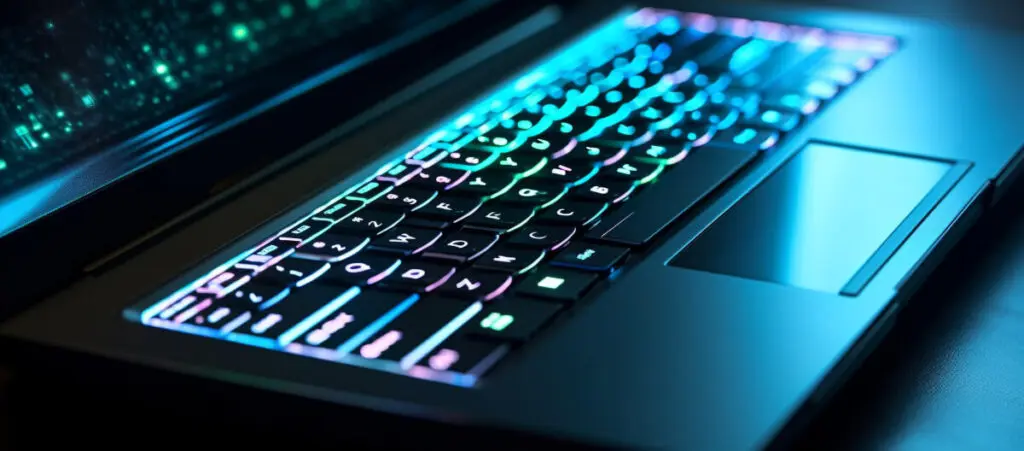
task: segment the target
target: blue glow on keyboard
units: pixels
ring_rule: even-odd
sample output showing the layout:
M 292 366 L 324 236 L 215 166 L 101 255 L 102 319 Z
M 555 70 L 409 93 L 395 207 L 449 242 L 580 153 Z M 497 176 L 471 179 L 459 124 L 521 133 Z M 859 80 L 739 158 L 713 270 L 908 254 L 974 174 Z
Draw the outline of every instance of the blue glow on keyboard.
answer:
M 309 316 L 304 319 L 283 334 L 277 339 L 282 346 L 292 342 L 297 338 L 323 320 L 357 296 L 361 291 L 359 287 L 353 287 Z
M 344 355 L 348 355 L 357 347 L 361 345 L 375 334 L 381 330 L 397 317 L 408 309 L 420 299 L 419 295 L 414 294 L 374 322 L 368 326 L 362 331 L 350 339 L 336 350 L 338 354 Z
M 294 227 L 312 218 L 337 224 L 360 210 L 344 211 L 337 205 L 401 199 L 402 185 L 417 174 L 438 170 L 450 171 L 442 185 L 468 179 L 472 172 L 503 160 L 520 147 L 542 152 L 515 175 L 513 181 L 481 197 L 486 202 L 534 189 L 511 190 L 520 181 L 541 174 L 564 176 L 575 169 L 577 178 L 563 184 L 562 193 L 538 203 L 525 220 L 506 232 L 519 228 L 559 200 L 571 188 L 588 185 L 605 166 L 624 164 L 619 174 L 632 174 L 641 164 L 649 168 L 626 188 L 612 193 L 608 187 L 596 185 L 591 192 L 609 194 L 592 221 L 647 183 L 656 183 L 667 168 L 685 159 L 691 150 L 709 144 L 718 130 L 725 137 L 718 145 L 751 146 L 770 152 L 782 134 L 818 108 L 861 74 L 829 69 L 836 84 L 811 82 L 803 92 L 777 96 L 777 106 L 767 107 L 731 95 L 727 88 L 734 80 L 729 74 L 707 75 L 692 61 L 671 63 L 673 47 L 663 42 L 656 45 L 640 42 L 659 33 L 701 37 L 722 32 L 752 39 L 728 56 L 726 72 L 752 70 L 785 40 L 797 45 L 874 51 L 868 62 L 855 61 L 855 68 L 870 67 L 896 49 L 892 39 L 865 35 L 833 34 L 763 22 L 646 9 L 616 17 L 452 117 L 367 178 L 353 184 L 310 213 L 165 298 L 137 310 L 126 310 L 125 318 L 147 325 L 469 388 L 508 347 L 483 357 L 480 363 L 463 372 L 433 369 L 422 361 L 477 318 L 491 299 L 467 302 L 465 309 L 444 319 L 422 342 L 413 343 L 402 356 L 384 358 L 384 353 L 403 339 L 400 330 L 377 335 L 416 304 L 430 305 L 430 294 L 401 294 L 398 304 L 368 322 L 341 343 L 326 344 L 327 339 L 301 342 L 299 338 L 365 294 L 375 292 L 384 279 L 400 273 L 398 260 L 362 282 L 365 288 L 352 287 L 274 337 L 258 336 L 284 321 L 274 310 L 309 283 L 313 288 L 335 268 L 331 263 L 354 257 L 368 245 L 369 239 L 337 249 L 345 256 L 319 255 L 303 246 L 325 232 L 292 244 L 303 250 L 272 248 Z M 236 289 L 244 290 L 252 277 L 292 255 L 313 263 L 297 283 L 251 310 L 263 315 L 259 321 L 248 311 L 218 327 L 211 326 L 228 317 L 222 308 L 207 316 L 201 312 Z M 582 171 L 560 161 L 570 150 L 599 160 Z M 545 252 L 515 275 L 533 271 L 551 252 Z M 756 126 L 741 123 L 736 108 L 751 111 L 745 119 L 759 121 Z M 676 127 L 684 121 L 706 125 L 705 129 Z M 430 292 L 452 277 L 454 271 L 422 292 Z M 652 139 L 656 137 L 688 143 L 685 147 Z M 478 152 L 470 144 L 491 149 L 489 156 Z M 543 133 L 556 133 L 564 138 L 555 148 L 556 139 Z M 421 205 L 441 200 L 436 192 Z M 674 89 L 684 84 L 690 88 L 686 93 Z M 553 248 L 558 251 L 574 234 Z M 632 50 L 632 57 L 616 56 Z M 633 149 L 634 159 L 623 159 Z M 365 343 L 377 336 L 371 347 Z
M 475 302 L 467 309 L 408 354 L 399 362 L 402 368 L 407 370 L 420 361 L 431 351 L 433 350 L 465 324 L 483 310 L 483 303 L 479 302 Z

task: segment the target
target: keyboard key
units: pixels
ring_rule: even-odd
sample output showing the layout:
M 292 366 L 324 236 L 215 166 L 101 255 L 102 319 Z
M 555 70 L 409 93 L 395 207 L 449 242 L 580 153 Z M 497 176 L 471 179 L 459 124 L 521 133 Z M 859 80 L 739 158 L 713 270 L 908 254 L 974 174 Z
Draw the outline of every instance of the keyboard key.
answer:
M 576 147 L 576 140 L 569 135 L 556 132 L 548 131 L 537 136 L 529 137 L 524 140 L 524 144 L 518 152 L 535 153 L 554 159 L 560 158 L 570 153 Z
M 286 284 L 276 283 L 272 280 L 258 276 L 251 281 L 229 293 L 226 297 L 245 303 L 254 308 L 260 307 L 265 304 L 272 304 L 289 293 L 289 288 Z
M 650 143 L 656 144 L 669 145 L 673 144 L 677 145 L 681 143 L 693 147 L 698 147 L 707 143 L 714 135 L 719 128 L 713 125 L 687 122 L 683 122 L 675 126 L 658 131 L 652 139 Z
M 637 144 L 649 139 L 646 129 L 642 130 L 633 125 L 623 124 L 618 124 L 607 127 L 594 137 L 586 141 L 591 142 L 606 146 L 615 147 L 623 147 Z
M 498 240 L 498 234 L 468 231 L 461 231 L 444 236 L 423 252 L 423 257 L 463 262 L 473 260 L 489 250 Z
M 635 189 L 636 183 L 629 180 L 620 180 L 600 178 L 586 183 L 574 189 L 572 193 L 575 198 L 587 201 L 604 202 L 612 204 L 618 203 L 623 201 L 629 197 Z
M 293 241 L 297 243 L 301 243 L 317 235 L 331 227 L 333 223 L 332 221 L 321 219 L 314 217 L 305 220 L 291 228 L 279 237 L 282 240 L 289 241 Z
M 477 340 L 471 340 L 461 336 L 450 338 L 426 355 L 418 364 L 436 371 L 448 371 L 466 374 L 482 375 L 508 351 L 508 346 L 503 344 Z
M 778 42 L 761 39 L 753 39 L 738 48 L 730 55 L 717 61 L 704 69 L 710 72 L 722 72 L 729 73 L 738 78 L 754 70 L 762 64 L 768 61 L 779 44 Z
M 527 131 L 535 128 L 545 119 L 546 115 L 539 111 L 539 108 L 533 108 L 520 111 L 510 118 L 503 121 L 500 125 L 507 129 L 519 132 Z
M 584 182 L 596 175 L 598 171 L 598 167 L 595 163 L 584 160 L 577 160 L 573 161 L 554 161 L 535 175 L 533 177 L 553 183 L 574 186 Z
M 759 92 L 746 90 L 730 88 L 723 92 L 718 92 L 711 95 L 710 101 L 715 104 L 727 104 L 738 110 L 741 116 L 748 116 L 756 113 L 762 107 L 762 97 Z
M 710 101 L 708 92 L 692 86 L 686 85 L 682 85 L 674 87 L 670 90 L 652 100 L 649 106 L 649 108 L 662 112 L 665 118 L 662 120 L 671 123 L 676 123 L 684 117 L 686 112 L 694 111 Z
M 556 203 L 542 212 L 537 220 L 543 223 L 581 227 L 589 225 L 599 218 L 608 208 L 608 204 L 599 202 L 586 202 L 575 200 L 565 200 L 565 199 Z
M 382 281 L 381 285 L 391 288 L 396 288 L 416 292 L 429 292 L 434 290 L 444 283 L 455 274 L 456 268 L 451 264 L 422 261 L 408 261 L 403 262 L 400 268 Z
M 370 244 L 370 248 L 379 251 L 397 254 L 405 256 L 419 254 L 431 246 L 441 238 L 442 234 L 440 231 L 429 229 L 404 226 L 400 226 L 373 240 Z
M 254 313 L 249 321 L 239 325 L 238 332 L 280 340 L 283 336 L 286 340 L 297 332 L 301 332 L 303 320 L 320 311 L 333 302 L 358 293 L 358 289 L 326 285 L 314 285 L 293 290 L 287 295 L 271 306 Z
M 629 114 L 616 125 L 621 129 L 636 130 L 632 136 L 635 136 L 634 141 L 639 140 L 643 140 L 647 134 L 657 123 L 661 122 L 665 118 L 653 117 L 649 115 L 654 113 L 647 110 L 635 110 Z
M 646 130 L 666 128 L 675 124 L 684 118 L 685 115 L 675 109 L 670 109 L 660 104 L 661 108 L 653 106 L 648 106 L 635 110 L 626 121 L 625 123 L 632 123 L 636 126 Z
M 358 347 L 358 355 L 366 359 L 396 361 L 401 361 L 403 368 L 411 367 L 422 355 L 411 356 L 409 360 L 403 359 L 452 322 L 462 319 L 459 317 L 468 312 L 466 317 L 479 311 L 479 305 L 446 298 L 429 298 L 418 301 Z M 430 349 L 423 349 L 423 355 Z
M 441 286 L 437 292 L 450 296 L 474 300 L 490 301 L 505 293 L 512 284 L 513 280 L 512 276 L 506 273 L 480 270 L 471 268 L 457 273 Z
M 812 78 L 820 80 L 826 83 L 841 88 L 850 85 L 858 78 L 858 69 L 849 65 L 843 64 L 826 64 L 812 72 Z
M 193 293 L 182 297 L 165 308 L 158 313 L 157 317 L 164 320 L 172 321 L 179 324 L 188 322 L 191 317 L 212 306 L 213 306 L 213 299 L 207 295 L 201 295 Z
M 672 170 L 665 173 L 659 182 L 654 184 L 640 196 L 605 218 L 586 234 L 588 238 L 631 246 L 638 246 L 648 243 L 706 196 L 749 163 L 756 157 L 756 153 L 704 147 L 692 153 Z
M 446 224 L 450 224 L 459 223 L 476 212 L 481 206 L 482 202 L 480 199 L 448 195 L 441 195 L 419 209 L 414 214 L 419 217 L 424 217 L 440 221 Z
M 505 204 L 498 202 L 490 202 L 484 204 L 482 208 L 478 209 L 472 216 L 466 219 L 465 226 L 467 228 L 492 231 L 499 233 L 506 233 L 518 229 L 524 225 L 535 216 L 534 209 L 530 207 L 517 206 L 513 204 Z
M 277 261 L 295 252 L 295 248 L 300 243 L 290 240 L 284 240 L 280 238 L 276 238 L 258 249 L 234 266 L 238 271 L 252 272 L 261 271 Z
M 300 248 L 294 255 L 295 258 L 299 258 L 331 262 L 336 262 L 341 261 L 353 255 L 363 249 L 371 240 L 366 237 L 332 232 L 328 232 L 310 241 Z
M 574 131 L 575 135 L 583 134 L 592 128 L 602 116 L 598 106 L 591 109 L 584 107 L 577 110 L 567 117 L 553 124 L 554 127 L 563 126 Z M 586 113 L 591 112 L 593 115 Z
M 531 270 L 543 260 L 546 254 L 545 250 L 506 245 L 500 245 L 486 253 L 477 260 L 474 266 L 476 268 L 486 269 L 515 274 L 522 274 Z
M 316 285 L 331 284 L 344 286 L 363 285 L 374 285 L 398 270 L 402 261 L 393 256 L 375 252 L 362 252 L 357 255 L 334 265 L 321 277 Z
M 314 215 L 314 218 L 322 220 L 337 221 L 356 211 L 365 204 L 361 201 L 356 201 L 340 200 L 333 203 Z
M 537 172 L 547 164 L 548 158 L 538 153 L 516 152 L 517 153 L 506 154 L 502 155 L 495 164 L 491 165 L 492 170 L 506 171 L 518 175 L 527 175 Z
M 688 123 L 713 125 L 719 129 L 726 129 L 733 126 L 740 118 L 740 110 L 734 106 L 729 104 L 708 102 L 696 110 L 688 113 L 685 119 Z
M 588 104 L 587 107 L 597 109 L 605 118 L 614 116 L 622 110 L 624 106 L 621 97 L 608 96 L 604 95 L 598 95 L 595 99 Z M 600 132 L 600 130 L 591 130 L 591 132 Z M 590 132 L 585 136 L 590 136 Z
M 196 326 L 211 328 L 222 328 L 236 321 L 244 321 L 256 313 L 253 307 L 240 303 L 217 301 L 206 299 L 190 305 L 174 318 L 178 324 L 188 324 Z
M 762 107 L 766 109 L 772 109 L 783 112 L 799 113 L 805 115 L 813 114 L 819 110 L 822 104 L 818 99 L 800 94 L 776 91 L 764 95 L 762 102 Z
M 302 286 L 321 276 L 331 266 L 326 262 L 289 257 L 268 268 L 261 275 L 264 279 L 286 286 Z
M 394 187 L 391 184 L 377 181 L 371 181 L 366 183 L 346 197 L 346 200 L 367 203 L 372 201 L 389 191 Z
M 771 130 L 760 130 L 755 128 L 745 127 L 738 127 L 718 133 L 710 143 L 713 147 L 734 149 L 742 151 L 758 151 L 770 149 L 776 145 L 781 138 L 779 132 Z
M 499 301 L 488 306 L 464 327 L 463 332 L 475 336 L 494 340 L 514 342 L 524 342 L 528 340 L 555 317 L 563 306 L 556 303 L 539 301 L 526 298 L 511 298 Z
M 383 233 L 391 229 L 400 223 L 405 216 L 403 213 L 383 210 L 366 208 L 354 214 L 349 216 L 335 225 L 332 231 L 336 230 L 355 235 L 372 237 Z
M 539 135 L 544 136 L 550 136 L 556 134 L 564 135 L 570 137 L 570 138 L 576 136 L 585 131 L 577 127 L 577 123 L 563 119 L 552 120 L 552 124 L 549 128 Z M 575 112 L 569 115 L 575 115 Z
M 563 268 L 545 267 L 536 271 L 526 278 L 518 287 L 516 292 L 521 295 L 539 297 L 564 302 L 574 302 L 580 299 L 594 284 L 598 280 L 598 276 L 593 273 L 576 271 Z
M 519 135 L 519 131 L 501 127 L 497 127 L 483 134 L 464 145 L 468 149 L 473 149 L 498 152 L 501 153 L 510 152 L 517 149 L 522 142 L 518 139 Z
M 563 196 L 567 190 L 565 186 L 549 182 L 538 178 L 531 177 L 522 180 L 511 189 L 495 199 L 504 203 L 512 203 L 542 208 L 555 202 Z
M 695 126 L 694 131 L 688 132 L 690 136 L 681 139 L 669 136 L 663 136 L 659 133 L 649 142 L 631 149 L 627 159 L 631 161 L 660 164 L 670 166 L 677 163 L 687 156 L 695 144 L 700 144 L 706 141 L 710 141 L 715 132 L 712 126 Z M 692 141 L 688 138 L 696 137 L 697 134 L 701 134 L 696 141 Z M 681 128 L 674 128 L 673 131 L 681 131 Z
M 437 191 L 444 191 L 452 189 L 465 181 L 471 174 L 469 171 L 445 168 L 437 166 L 429 168 L 426 168 L 407 183 L 423 189 Z
M 361 292 L 311 328 L 296 341 L 296 343 L 314 346 L 329 349 L 336 349 L 345 344 L 368 326 L 376 322 L 383 316 L 411 299 L 410 294 L 385 292 L 364 288 Z
M 400 185 L 410 180 L 424 169 L 420 166 L 400 163 L 395 165 L 385 173 L 377 177 L 377 181 L 382 182 L 390 183 L 394 185 Z
M 484 169 L 497 160 L 500 154 L 496 152 L 490 151 L 471 149 L 460 149 L 449 153 L 445 159 L 441 161 L 440 166 L 445 168 L 475 172 Z
M 517 181 L 515 173 L 504 171 L 485 170 L 471 175 L 468 180 L 459 186 L 454 192 L 461 195 L 474 196 L 483 198 L 492 196 L 510 189 Z
M 665 164 L 654 163 L 639 161 L 623 161 L 608 168 L 602 172 L 602 176 L 606 178 L 630 181 L 634 181 L 640 184 L 645 184 L 655 179 L 665 168 Z
M 791 79 L 788 75 L 777 84 L 772 86 L 773 89 L 782 90 L 805 96 L 816 98 L 822 101 L 830 100 L 838 94 L 841 84 L 836 81 L 812 72 L 795 75 Z
M 400 186 L 376 200 L 372 205 L 377 208 L 407 211 L 418 209 L 438 196 L 437 191 L 408 187 L 404 186 Z
M 615 146 L 605 145 L 588 141 L 580 144 L 580 148 L 566 157 L 566 160 L 578 160 L 592 162 L 601 166 L 609 166 L 621 160 L 627 153 L 626 149 L 622 146 Z
M 771 109 L 767 109 L 752 117 L 746 118 L 741 121 L 741 125 L 761 129 L 775 130 L 782 132 L 787 132 L 793 130 L 799 125 L 801 118 L 800 113 L 786 112 Z
M 509 241 L 510 245 L 518 245 L 549 250 L 556 250 L 565 246 L 576 233 L 576 228 L 565 226 L 529 225 L 519 231 L 514 233 Z
M 602 272 L 610 271 L 626 258 L 629 252 L 629 248 L 604 245 L 600 245 L 585 243 L 572 243 L 557 254 L 551 263 L 552 265 L 572 268 L 589 271 Z
M 410 153 L 405 161 L 406 164 L 426 168 L 433 166 L 445 158 L 448 154 L 447 149 L 433 144 L 420 149 L 418 149 Z

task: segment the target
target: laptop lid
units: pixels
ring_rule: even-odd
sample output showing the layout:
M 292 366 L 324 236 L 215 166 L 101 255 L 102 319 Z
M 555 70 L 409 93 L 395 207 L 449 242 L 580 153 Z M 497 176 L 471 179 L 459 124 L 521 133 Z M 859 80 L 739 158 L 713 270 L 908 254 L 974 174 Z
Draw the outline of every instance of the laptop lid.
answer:
M 0 252 L 19 259 L 5 259 L 2 279 L 37 275 L 35 283 L 59 287 L 56 266 L 68 266 L 77 269 L 208 198 L 223 186 L 225 178 L 238 179 L 282 157 L 351 118 L 523 16 L 535 1 L 465 0 L 247 0 L 231 1 L 167 0 L 140 2 L 127 0 L 50 0 L 0 3 Z M 45 249 L 61 251 L 59 258 L 39 254 Z M 24 297 L 9 291 L 2 298 Z M 44 267 L 51 276 L 37 276 Z

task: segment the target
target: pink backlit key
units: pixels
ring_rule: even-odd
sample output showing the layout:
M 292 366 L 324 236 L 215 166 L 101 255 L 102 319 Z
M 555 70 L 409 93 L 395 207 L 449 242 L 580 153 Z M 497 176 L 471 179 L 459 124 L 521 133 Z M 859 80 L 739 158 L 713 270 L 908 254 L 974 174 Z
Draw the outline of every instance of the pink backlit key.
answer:
M 483 307 L 478 303 L 472 303 L 446 298 L 425 298 L 420 300 L 353 350 L 352 353 L 366 359 L 396 361 L 407 368 L 412 366 L 449 334 L 477 314 Z
M 487 341 L 468 339 L 464 337 L 454 337 L 447 340 L 429 353 L 416 364 L 412 371 L 414 373 L 421 368 L 436 371 L 455 372 L 480 376 L 488 370 L 503 355 L 508 351 L 509 346 L 505 344 Z

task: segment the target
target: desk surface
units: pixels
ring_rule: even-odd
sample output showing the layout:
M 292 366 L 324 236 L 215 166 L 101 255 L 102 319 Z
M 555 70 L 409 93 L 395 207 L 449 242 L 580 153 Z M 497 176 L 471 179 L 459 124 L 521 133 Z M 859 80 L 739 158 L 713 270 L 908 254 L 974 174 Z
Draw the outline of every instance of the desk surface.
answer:
M 1020 188 L 997 215 L 988 219 L 955 253 L 911 306 L 901 315 L 896 328 L 828 408 L 811 426 L 811 431 L 802 444 L 806 449 L 909 450 L 935 450 L 944 449 L 1013 450 L 1024 449 L 1024 252 L 1024 208 L 1007 206 L 1024 205 L 1024 186 Z M 933 0 L 928 2 L 891 0 L 789 0 L 793 2 L 835 6 L 856 6 L 947 20 L 958 18 L 1024 30 L 1024 13 L 1008 12 L 1005 0 Z M 8 422 L 0 408 L 0 448 L 4 448 Z M 0 389 L 0 406 L 5 397 Z
M 901 315 L 893 331 L 812 427 L 803 445 L 806 449 L 909 450 L 1024 450 L 1024 250 L 1024 200 L 1024 187 L 1018 187 L 1012 198 L 953 254 L 910 306 Z M 794 3 L 863 8 L 948 21 L 963 21 L 1024 31 L 1023 7 L 1003 0 L 783 0 Z
M 895 329 L 816 422 L 805 444 L 806 449 L 967 450 L 1024 450 L 1024 360 L 1024 208 L 1024 189 L 1018 189 L 1003 207 L 962 244 L 899 319 Z

